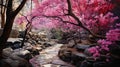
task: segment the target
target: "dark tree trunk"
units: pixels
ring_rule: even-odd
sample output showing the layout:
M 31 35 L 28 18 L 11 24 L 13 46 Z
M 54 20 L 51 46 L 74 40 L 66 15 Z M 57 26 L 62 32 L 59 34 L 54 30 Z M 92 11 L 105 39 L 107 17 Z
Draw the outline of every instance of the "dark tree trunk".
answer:
M 23 7 L 25 4 L 27 0 L 23 0 L 16 10 L 13 11 L 12 6 L 13 0 L 8 0 L 7 8 L 6 15 L 6 21 L 5 25 L 3 29 L 3 31 L 0 38 L 0 60 L 2 57 L 2 51 L 5 47 L 6 45 L 5 44 L 7 41 L 11 32 L 14 20 L 16 16 Z

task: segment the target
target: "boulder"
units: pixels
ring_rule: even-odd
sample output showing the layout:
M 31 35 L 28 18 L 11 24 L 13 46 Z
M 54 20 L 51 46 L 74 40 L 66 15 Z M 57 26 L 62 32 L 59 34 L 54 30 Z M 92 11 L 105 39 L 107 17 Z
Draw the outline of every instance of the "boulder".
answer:
M 25 55 L 29 53 L 30 53 L 30 51 L 23 49 L 18 49 L 14 50 L 14 53 L 12 54 L 19 55 Z
M 75 50 L 77 49 L 65 47 L 62 47 L 59 52 L 58 55 L 59 58 L 64 61 L 72 64 L 75 65 L 79 64 L 83 61 L 84 61 L 87 56 L 84 54 L 77 51 Z
M 11 56 L 5 59 L 3 60 L 10 65 L 12 67 L 31 67 L 31 64 L 26 60 L 17 56 L 13 54 L 11 55 L 9 55 Z
M 10 47 L 3 49 L 3 57 L 6 57 L 4 58 L 9 57 L 9 54 L 10 56 L 13 52 L 13 49 Z
M 86 49 L 90 47 L 90 45 L 86 45 L 79 44 L 75 45 L 75 47 L 78 51 L 82 51 L 82 52 Z
M 52 45 L 46 42 L 43 44 L 43 46 L 48 47 L 50 47 Z
M 7 48 L 3 49 L 3 57 L 6 58 L 2 60 L 6 63 L 1 62 L 3 63 L 0 62 L 1 65 L 7 64 L 10 65 L 9 67 L 22 67 L 20 66 L 25 67 L 29 67 L 29 65 L 28 61 L 23 58 L 19 57 L 19 55 L 27 56 L 25 55 L 29 52 L 27 51 L 22 51 L 16 50 L 16 51 L 9 47 L 10 48 Z M 8 66 L 1 66 L 3 67 L 7 67 Z
M 17 49 L 22 47 L 21 44 L 21 42 L 20 41 L 16 41 L 12 44 L 14 45 L 10 47 L 13 49 Z

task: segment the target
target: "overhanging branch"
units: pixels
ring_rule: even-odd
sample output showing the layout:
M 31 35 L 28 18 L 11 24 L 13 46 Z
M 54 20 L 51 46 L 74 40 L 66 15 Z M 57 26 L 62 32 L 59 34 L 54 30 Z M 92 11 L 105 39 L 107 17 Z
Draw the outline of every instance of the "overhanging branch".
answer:
M 79 25 L 69 21 L 64 21 L 61 17 L 57 16 L 49 16 L 43 15 L 44 17 L 51 18 L 57 18 L 57 20 L 62 21 L 60 22 L 72 24 L 76 26 L 80 26 Z
M 105 38 L 105 36 L 98 35 L 93 32 L 90 30 L 85 26 L 84 26 L 77 16 L 72 12 L 72 5 L 70 0 L 67 0 L 68 8 L 68 14 L 66 14 L 72 17 L 77 21 L 78 25 L 76 26 L 79 26 L 87 31 L 92 35 L 95 37 L 100 38 Z
M 22 0 L 21 4 L 20 4 L 14 12 L 14 16 L 16 16 L 23 7 L 27 1 L 28 0 Z

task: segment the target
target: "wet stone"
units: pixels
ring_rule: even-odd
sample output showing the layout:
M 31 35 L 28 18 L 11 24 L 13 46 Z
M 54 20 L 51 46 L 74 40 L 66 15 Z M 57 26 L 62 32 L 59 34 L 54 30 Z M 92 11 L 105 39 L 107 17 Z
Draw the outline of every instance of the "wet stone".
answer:
M 87 57 L 84 53 L 81 53 L 77 51 L 73 48 L 68 48 L 62 47 L 59 52 L 58 55 L 60 59 L 64 61 L 74 65 L 81 64 L 81 62 L 85 60 Z
M 14 45 L 10 47 L 13 49 L 17 49 L 22 47 L 21 44 L 21 42 L 20 41 L 16 41 L 12 44 Z
M 8 48 L 3 49 L 3 57 L 7 57 L 11 54 L 13 53 L 13 49 L 10 47 Z
M 46 47 L 52 46 L 50 45 L 52 44 L 47 43 L 42 44 Z
M 83 51 L 88 48 L 90 47 L 90 45 L 86 45 L 78 44 L 74 47 L 79 51 Z

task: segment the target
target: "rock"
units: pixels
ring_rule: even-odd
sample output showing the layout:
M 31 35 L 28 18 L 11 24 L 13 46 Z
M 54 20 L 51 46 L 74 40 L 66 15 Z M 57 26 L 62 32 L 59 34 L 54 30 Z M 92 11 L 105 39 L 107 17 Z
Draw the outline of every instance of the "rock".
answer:
M 75 53 L 77 54 L 72 54 L 72 58 L 71 56 L 72 60 L 72 62 L 70 62 L 74 65 L 81 64 L 81 62 L 85 60 L 86 56 L 84 54 L 80 53 L 80 54 Z
M 64 61 L 67 62 L 71 62 L 71 56 L 72 52 L 68 50 L 63 50 L 65 51 L 60 50 L 58 54 L 59 58 Z
M 38 55 L 39 55 L 39 50 L 35 49 L 37 50 L 32 50 L 31 53 L 33 56 Z
M 3 60 L 10 65 L 12 67 L 31 67 L 31 64 L 24 59 L 19 57 L 15 55 L 10 55 L 10 57 L 6 59 Z
M 14 43 L 15 41 L 19 41 L 19 42 L 23 40 L 22 38 L 8 38 L 7 42 L 11 42 Z
M 51 44 L 45 42 L 43 45 L 43 46 L 48 47 L 52 46 L 51 45 Z
M 15 49 L 13 54 L 18 55 L 23 55 L 23 56 L 29 53 L 30 53 L 30 51 L 23 49 Z
M 48 64 L 44 64 L 46 65 L 42 65 L 42 67 L 60 67 L 60 65 Z
M 69 42 L 65 39 L 60 39 L 62 40 L 58 40 L 57 42 L 63 44 L 67 44 Z
M 17 55 L 22 58 L 23 58 L 28 61 L 31 59 L 33 58 L 31 57 L 33 57 L 31 53 L 28 53 L 24 55 Z
M 43 49 L 47 48 L 45 46 L 41 46 L 42 50 Z
M 9 57 L 9 55 L 13 53 L 13 49 L 10 47 L 8 48 L 3 49 L 3 57 Z
M 70 47 L 76 46 L 75 45 L 75 41 L 73 40 L 71 40 L 69 41 L 67 46 Z
M 41 44 L 41 41 L 39 39 L 38 44 Z
M 62 60 L 66 62 L 68 62 L 74 65 L 78 65 L 77 64 L 82 62 L 83 61 L 84 61 L 87 56 L 82 53 L 80 53 L 73 48 L 62 47 L 59 52 L 58 55 L 58 57 Z
M 90 45 L 86 45 L 79 44 L 75 45 L 75 47 L 78 51 L 82 51 L 82 52 L 86 49 L 90 47 Z
M 34 47 L 29 43 L 24 43 L 23 49 L 30 50 Z
M 21 44 L 21 42 L 20 41 L 16 41 L 12 44 L 14 45 L 10 47 L 13 49 L 17 49 L 22 47 Z
M 15 49 L 13 55 L 16 55 L 22 58 L 27 60 L 28 62 L 29 60 L 30 59 L 32 58 L 32 53 L 31 55 L 30 51 L 23 49 Z
M 35 50 L 42 51 L 42 45 L 36 45 L 32 47 L 32 50 Z

